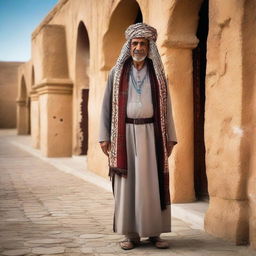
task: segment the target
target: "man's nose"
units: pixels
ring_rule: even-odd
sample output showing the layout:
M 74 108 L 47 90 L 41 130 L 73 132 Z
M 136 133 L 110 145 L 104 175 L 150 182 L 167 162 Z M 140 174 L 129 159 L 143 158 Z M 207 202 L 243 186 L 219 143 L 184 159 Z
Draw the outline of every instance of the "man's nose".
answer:
M 141 44 L 139 43 L 138 42 L 136 49 L 137 50 L 141 50 L 142 48 Z

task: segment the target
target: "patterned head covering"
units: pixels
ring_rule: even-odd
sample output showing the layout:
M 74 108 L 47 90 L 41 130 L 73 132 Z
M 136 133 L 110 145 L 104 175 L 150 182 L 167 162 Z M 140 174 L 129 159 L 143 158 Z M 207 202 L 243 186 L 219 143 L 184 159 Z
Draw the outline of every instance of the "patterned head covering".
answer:
M 148 39 L 149 43 L 149 52 L 147 57 L 151 59 L 154 67 L 159 85 L 163 85 L 167 86 L 166 79 L 163 66 L 159 52 L 155 43 L 157 39 L 157 32 L 155 28 L 144 23 L 137 23 L 129 26 L 125 32 L 125 36 L 127 40 L 125 44 L 123 46 L 120 54 L 118 58 L 115 67 L 114 85 L 118 86 L 120 79 L 122 69 L 125 62 L 131 55 L 130 54 L 130 50 L 131 40 L 134 38 L 144 38 Z
M 134 38 L 144 38 L 149 40 L 153 40 L 155 43 L 157 39 L 157 33 L 156 29 L 144 23 L 136 23 L 138 24 L 133 24 L 129 26 L 125 32 L 125 34 L 126 40 L 130 40 Z

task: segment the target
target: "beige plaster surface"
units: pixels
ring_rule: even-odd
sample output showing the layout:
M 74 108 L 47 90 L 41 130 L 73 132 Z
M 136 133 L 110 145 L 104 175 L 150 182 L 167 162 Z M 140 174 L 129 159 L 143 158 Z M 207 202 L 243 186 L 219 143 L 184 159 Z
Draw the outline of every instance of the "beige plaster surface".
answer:
M 245 199 L 245 195 L 240 186 L 242 177 L 240 152 L 242 129 L 242 100 L 241 96 L 243 91 L 242 70 L 242 48 L 241 28 L 243 13 L 243 2 L 230 1 L 230 6 L 223 6 L 222 1 L 212 1 L 210 4 L 210 15 L 214 12 L 215 18 L 210 23 L 210 28 L 208 38 L 208 49 L 207 58 L 211 60 L 207 65 L 206 88 L 206 105 L 205 128 L 207 174 L 209 178 L 209 192 L 211 196 L 223 197 L 233 199 Z M 216 174 L 217 170 L 222 179 Z
M 255 123 L 252 118 L 255 114 L 253 108 L 254 82 L 255 59 L 253 55 L 255 40 L 254 32 L 255 28 L 255 20 L 252 15 L 255 10 L 255 2 L 251 1 L 229 1 L 224 6 L 222 1 L 210 1 L 210 17 L 214 17 L 210 23 L 210 32 L 208 38 L 208 61 L 207 69 L 206 114 L 205 128 L 206 138 L 206 156 L 208 183 L 209 183 L 210 205 L 205 218 L 205 227 L 208 232 L 224 238 L 232 240 L 239 244 L 247 243 L 251 241 L 251 245 L 255 247 L 255 180 L 254 168 L 252 163 L 249 173 L 249 164 L 253 162 L 255 158 L 252 149 L 252 144 L 254 136 Z
M 23 62 L 0 62 L 0 92 L 1 90 L 0 97 L 0 128 L 15 128 L 16 126 L 16 103 L 18 84 L 18 67 L 23 64 L 21 63 Z
M 242 201 L 226 199 L 211 196 L 209 207 L 206 213 L 205 222 L 205 230 L 209 233 L 214 235 L 220 237 L 233 241 L 237 244 L 248 244 L 248 239 L 249 234 L 248 232 L 249 228 L 248 219 L 248 201 L 246 200 Z

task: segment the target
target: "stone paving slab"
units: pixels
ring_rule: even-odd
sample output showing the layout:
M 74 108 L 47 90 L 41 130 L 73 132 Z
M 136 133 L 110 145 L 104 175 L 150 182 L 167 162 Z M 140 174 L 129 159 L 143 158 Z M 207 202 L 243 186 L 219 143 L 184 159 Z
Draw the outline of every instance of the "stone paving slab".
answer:
M 35 255 L 53 255 L 78 256 L 85 255 L 90 256 L 137 255 L 157 256 L 161 255 L 194 256 L 216 256 L 220 255 L 231 256 L 249 256 L 256 255 L 255 251 L 246 246 L 236 246 L 231 243 L 213 237 L 197 229 L 192 229 L 189 225 L 178 219 L 172 218 L 172 232 L 161 235 L 170 243 L 170 249 L 164 250 L 158 250 L 144 240 L 141 246 L 130 251 L 124 251 L 120 249 L 118 243 L 123 237 L 112 232 L 113 206 L 113 200 L 112 193 L 98 187 L 79 178 L 60 171 L 53 166 L 26 152 L 14 146 L 9 142 L 17 137 L 11 132 L 0 131 L 0 255 L 9 255 L 13 256 L 24 255 L 30 256 Z

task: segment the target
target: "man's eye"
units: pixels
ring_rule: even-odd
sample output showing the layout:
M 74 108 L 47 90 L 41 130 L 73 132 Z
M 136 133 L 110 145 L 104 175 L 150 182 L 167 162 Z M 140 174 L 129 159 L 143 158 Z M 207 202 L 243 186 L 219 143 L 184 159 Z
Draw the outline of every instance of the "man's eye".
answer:
M 138 44 L 138 42 L 132 42 L 132 46 L 137 46 Z

